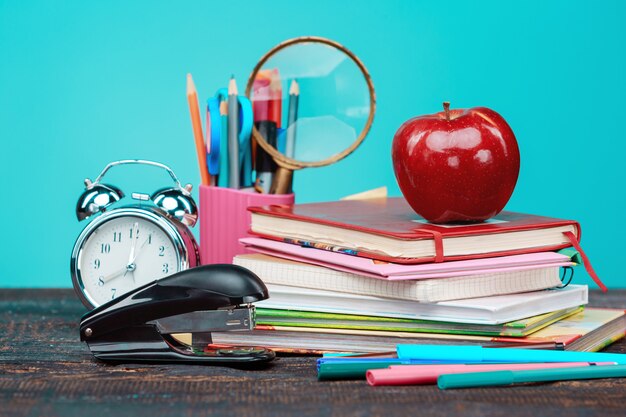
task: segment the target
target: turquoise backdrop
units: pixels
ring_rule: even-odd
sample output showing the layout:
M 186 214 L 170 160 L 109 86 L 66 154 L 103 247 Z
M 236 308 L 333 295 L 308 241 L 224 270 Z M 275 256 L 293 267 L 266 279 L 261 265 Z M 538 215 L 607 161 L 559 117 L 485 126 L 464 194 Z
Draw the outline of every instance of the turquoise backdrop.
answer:
M 621 256 L 623 220 L 626 213 L 624 111 L 626 92 L 626 2 L 620 1 L 480 1 L 354 1 L 318 0 L 314 2 L 271 1 L 0 1 L 0 177 L 3 183 L 0 210 L 2 221 L 0 287 L 70 287 L 69 260 L 73 242 L 84 225 L 76 222 L 74 207 L 85 177 L 95 177 L 108 161 L 137 157 L 167 162 L 185 182 L 199 183 L 185 91 L 185 75 L 193 73 L 202 102 L 235 73 L 241 85 L 264 52 L 286 38 L 307 35 L 328 37 L 342 43 L 359 56 L 370 71 L 377 91 L 378 109 L 372 130 L 362 146 L 352 156 L 333 166 L 296 173 L 297 202 L 329 200 L 382 185 L 388 186 L 391 195 L 399 195 L 390 160 L 390 145 L 394 132 L 408 117 L 440 111 L 442 100 L 452 101 L 452 107 L 490 106 L 510 122 L 519 142 L 522 159 L 520 179 L 507 209 L 580 220 L 583 230 L 582 243 L 600 276 L 611 287 L 626 287 Z M 111 174 L 111 181 L 128 191 L 150 192 L 168 180 L 152 171 L 131 169 Z M 591 282 L 581 268 L 576 277 L 577 282 Z

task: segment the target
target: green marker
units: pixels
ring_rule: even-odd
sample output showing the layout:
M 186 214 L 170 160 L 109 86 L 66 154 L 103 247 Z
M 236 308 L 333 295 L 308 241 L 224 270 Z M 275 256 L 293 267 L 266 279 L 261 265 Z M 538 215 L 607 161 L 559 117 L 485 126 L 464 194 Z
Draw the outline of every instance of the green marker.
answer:
M 348 360 L 336 363 L 323 363 L 318 366 L 318 380 L 358 379 L 365 379 L 366 372 L 371 369 L 382 369 L 387 368 L 391 365 L 402 364 L 407 362 L 400 359 L 386 359 L 388 360 L 376 361 L 356 361 L 352 362 Z
M 441 375 L 438 379 L 438 388 L 443 389 L 465 388 L 476 387 L 499 386 L 530 382 L 544 382 L 570 380 L 594 379 L 607 378 L 626 377 L 626 365 L 602 365 L 594 366 L 550 369 L 532 370 L 508 371 L 480 372 L 460 374 L 455 374 Z

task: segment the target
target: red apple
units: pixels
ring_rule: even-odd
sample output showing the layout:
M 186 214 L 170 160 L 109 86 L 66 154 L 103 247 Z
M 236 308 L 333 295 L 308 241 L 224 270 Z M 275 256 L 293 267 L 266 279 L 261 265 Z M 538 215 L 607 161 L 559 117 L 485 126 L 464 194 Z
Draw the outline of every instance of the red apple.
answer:
M 416 212 L 430 222 L 438 223 L 483 221 L 494 216 L 502 210 L 512 194 L 519 174 L 520 158 L 517 142 L 512 130 L 503 117 L 494 111 L 484 107 L 450 110 L 447 101 L 444 105 L 444 112 L 412 118 L 403 124 L 395 134 L 392 147 L 392 158 L 396 177 L 400 188 L 407 201 Z

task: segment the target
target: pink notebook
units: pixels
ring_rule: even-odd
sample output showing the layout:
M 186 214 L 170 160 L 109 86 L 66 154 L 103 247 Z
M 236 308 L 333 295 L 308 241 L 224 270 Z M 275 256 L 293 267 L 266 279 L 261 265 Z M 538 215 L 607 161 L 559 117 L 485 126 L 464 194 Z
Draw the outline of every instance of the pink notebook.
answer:
M 334 252 L 305 247 L 261 238 L 241 238 L 240 242 L 252 251 L 291 260 L 322 266 L 341 271 L 354 273 L 386 280 L 409 280 L 453 277 L 542 268 L 574 265 L 568 256 L 552 252 L 544 252 L 467 260 L 438 263 L 414 264 L 397 264 Z

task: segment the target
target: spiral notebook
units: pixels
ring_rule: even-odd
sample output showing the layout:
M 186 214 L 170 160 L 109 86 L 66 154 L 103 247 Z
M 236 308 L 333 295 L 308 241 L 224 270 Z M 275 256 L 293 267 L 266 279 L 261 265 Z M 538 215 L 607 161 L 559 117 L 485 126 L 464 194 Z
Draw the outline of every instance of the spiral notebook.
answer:
M 280 258 L 262 254 L 248 254 L 235 256 L 233 263 L 244 267 L 255 273 L 267 284 L 274 284 L 355 294 L 423 302 L 432 302 L 528 292 L 561 286 L 558 266 L 538 267 L 531 269 L 512 270 L 478 275 L 460 275 L 448 278 L 394 281 L 384 280 L 305 263 Z

